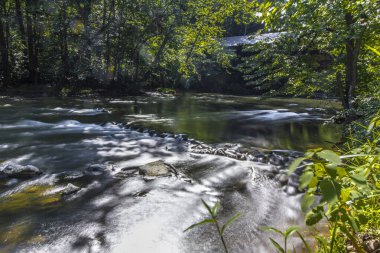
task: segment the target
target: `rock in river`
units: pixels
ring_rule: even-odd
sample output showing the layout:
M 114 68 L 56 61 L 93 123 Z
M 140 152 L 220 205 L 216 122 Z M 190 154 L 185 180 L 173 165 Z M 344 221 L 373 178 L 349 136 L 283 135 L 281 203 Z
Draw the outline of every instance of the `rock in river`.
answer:
M 51 190 L 47 192 L 47 195 L 51 195 L 58 194 L 62 196 L 65 196 L 73 194 L 79 191 L 81 188 L 73 184 L 69 183 L 65 186 L 60 186 Z
M 105 173 L 106 171 L 113 170 L 113 165 L 111 164 L 105 163 L 107 164 L 93 164 L 88 167 L 85 171 L 85 174 L 93 176 L 99 176 Z
M 69 172 L 64 172 L 57 174 L 57 178 L 59 182 L 63 182 L 70 181 L 80 180 L 84 178 L 86 174 L 84 172 L 80 171 L 67 171 Z
M 61 192 L 63 196 L 64 195 L 68 195 L 73 194 L 79 191 L 81 188 L 70 183 L 68 184 L 66 184 L 68 185 L 64 187 Z
M 163 162 L 162 160 L 157 160 L 159 161 L 152 162 L 139 167 L 139 172 L 141 175 L 148 176 L 170 176 L 171 174 L 171 167 Z
M 41 175 L 43 173 L 41 170 L 36 167 L 32 165 L 27 165 L 25 166 L 14 163 L 7 163 L 1 167 L 0 168 L 0 174 L 9 178 L 13 178 L 26 179 L 31 178 L 35 176 Z

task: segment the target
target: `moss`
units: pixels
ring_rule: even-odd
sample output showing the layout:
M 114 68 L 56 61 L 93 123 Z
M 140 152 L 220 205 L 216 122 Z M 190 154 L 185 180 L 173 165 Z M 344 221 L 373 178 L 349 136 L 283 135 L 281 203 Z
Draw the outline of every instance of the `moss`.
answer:
M 47 238 L 41 235 L 37 235 L 33 236 L 30 238 L 29 239 L 27 242 L 27 243 L 32 244 L 38 244 L 43 243 L 45 242 Z
M 32 228 L 32 222 L 28 221 L 25 221 L 9 226 L 5 232 L 0 233 L 0 241 L 1 243 L 5 243 L 9 245 L 14 244 L 16 244 L 25 239 L 25 238 L 30 232 Z
M 0 213 L 14 213 L 31 209 L 37 209 L 37 210 L 55 207 L 59 206 L 61 198 L 61 194 L 57 193 L 58 194 L 45 194 L 49 190 L 54 186 L 46 185 L 35 185 L 27 187 L 21 191 L 10 195 L 5 197 L 0 198 Z

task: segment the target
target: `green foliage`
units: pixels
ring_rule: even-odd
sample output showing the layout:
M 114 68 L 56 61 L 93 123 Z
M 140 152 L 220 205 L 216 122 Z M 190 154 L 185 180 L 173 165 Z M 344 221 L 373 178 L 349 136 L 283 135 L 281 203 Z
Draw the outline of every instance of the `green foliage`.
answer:
M 6 0 L 0 7 L 1 22 L 0 28 L 1 48 L 0 83 L 6 77 L 11 76 L 12 81 L 45 82 L 52 82 L 64 85 L 81 85 L 88 82 L 95 86 L 101 84 L 107 86 L 115 83 L 129 86 L 124 88 L 138 89 L 140 84 L 171 85 L 183 78 L 196 77 L 204 61 L 211 60 L 223 66 L 228 66 L 229 58 L 220 45 L 220 39 L 225 31 L 223 25 L 227 19 L 234 19 L 236 23 L 249 23 L 252 19 L 252 11 L 255 4 L 244 0 L 208 0 L 200 2 L 191 0 L 183 1 L 176 0 L 170 1 L 135 0 L 131 1 L 117 0 L 68 1 L 64 0 L 38 0 L 34 1 L 18 0 Z
M 262 229 L 269 231 L 274 232 L 282 236 L 284 240 L 284 247 L 280 247 L 282 246 L 276 241 L 272 238 L 270 238 L 270 240 L 273 245 L 279 253 L 285 253 L 289 252 L 287 247 L 288 245 L 287 244 L 289 237 L 296 233 L 302 241 L 304 244 L 305 248 L 308 253 L 311 253 L 311 251 L 310 247 L 302 235 L 299 231 L 299 227 L 290 227 L 283 232 L 275 228 L 271 227 L 265 227 Z M 293 252 L 295 253 L 295 249 Z
M 379 46 L 380 36 L 378 32 L 380 28 L 379 15 L 379 2 L 375 0 L 361 1 L 337 1 L 317 0 L 307 1 L 297 0 L 277 1 L 265 0 L 258 6 L 259 18 L 266 26 L 263 32 L 281 32 L 281 36 L 276 41 L 259 43 L 247 46 L 244 50 L 245 54 L 239 67 L 247 81 L 247 85 L 252 85 L 255 89 L 272 94 L 290 94 L 311 96 L 320 93 L 330 95 L 339 96 L 346 108 L 352 108 L 355 96 L 359 94 L 366 95 L 379 91 L 380 83 L 379 69 L 380 63 L 376 53 Z
M 367 49 L 369 49 L 370 50 L 378 56 L 380 56 L 380 51 L 379 51 L 376 49 L 368 45 L 365 45 Z
M 71 89 L 67 87 L 63 87 L 60 92 L 60 96 L 65 97 L 69 96 L 69 95 L 72 91 Z
M 158 92 L 165 94 L 175 94 L 176 92 L 176 90 L 175 89 L 167 88 L 158 88 L 157 91 Z
M 293 34 L 283 34 L 278 38 L 271 41 L 265 41 L 255 44 L 245 46 L 243 50 L 244 56 L 241 64 L 237 67 L 242 73 L 247 85 L 256 91 L 262 93 L 266 93 L 270 95 L 296 95 L 309 96 L 321 92 L 328 94 L 336 94 L 336 88 L 331 85 L 335 78 L 333 70 L 329 69 L 332 57 L 325 50 L 321 50 L 318 45 L 311 42 L 311 38 L 307 36 L 299 38 Z
M 305 158 L 313 162 L 308 164 L 300 178 L 300 188 L 308 188 L 303 198 L 302 205 L 303 210 L 309 210 L 306 216 L 306 224 L 312 226 L 326 218 L 330 228 L 330 233 L 329 244 L 322 241 L 319 237 L 320 252 L 341 252 L 348 240 L 353 246 L 357 252 L 365 252 L 359 234 L 363 232 L 380 236 L 380 232 L 378 229 L 380 226 L 380 150 L 380 117 L 378 116 L 372 119 L 367 129 L 367 137 L 365 141 L 352 140 L 347 143 L 345 148 L 337 152 L 329 150 L 312 150 L 307 153 Z M 299 159 L 291 167 L 295 167 L 299 166 Z
M 198 226 L 206 224 L 213 223 L 214 224 L 216 228 L 224 248 L 225 252 L 228 253 L 227 245 L 223 236 L 227 228 L 240 217 L 240 213 L 238 213 L 232 217 L 225 223 L 224 223 L 221 227 L 217 218 L 218 213 L 221 207 L 221 206 L 220 202 L 216 202 L 214 206 L 210 207 L 203 199 L 202 202 L 204 206 L 210 215 L 212 219 L 206 219 L 200 222 L 194 224 L 190 226 L 186 229 L 183 231 L 185 232 Z

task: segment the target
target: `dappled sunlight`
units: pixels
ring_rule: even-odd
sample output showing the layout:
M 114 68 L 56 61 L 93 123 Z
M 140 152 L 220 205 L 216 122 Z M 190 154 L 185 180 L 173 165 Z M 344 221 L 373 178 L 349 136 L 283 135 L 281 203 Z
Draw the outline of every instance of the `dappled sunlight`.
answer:
M 223 222 L 239 211 L 243 215 L 226 231 L 226 240 L 235 253 L 257 252 L 252 249 L 270 252 L 269 234 L 260 229 L 265 225 L 283 228 L 290 225 L 303 223 L 303 215 L 298 206 L 299 197 L 288 197 L 274 181 L 262 175 L 262 171 L 271 170 L 273 165 L 233 159 L 218 155 L 196 154 L 189 152 L 190 143 L 200 143 L 190 138 L 217 143 L 228 141 L 241 143 L 237 147 L 244 149 L 250 147 L 279 147 L 291 150 L 299 143 L 301 148 L 324 135 L 329 139 L 334 139 L 334 134 L 322 130 L 320 110 L 303 110 L 290 106 L 288 101 L 274 105 L 239 103 L 237 97 L 208 95 L 192 96 L 185 95 L 187 100 L 181 101 L 175 97 L 168 99 L 153 98 L 136 102 L 129 99 L 112 100 L 105 107 L 101 101 L 73 100 L 53 101 L 50 107 L 32 100 L 15 116 L 9 108 L 0 108 L 5 112 L 0 127 L 1 135 L 0 154 L 4 160 L 24 165 L 30 164 L 39 168 L 45 174 L 27 180 L 5 179 L 1 181 L 0 204 L 0 214 L 13 213 L 17 219 L 32 217 L 35 221 L 32 227 L 26 228 L 14 239 L 23 242 L 19 244 L 3 241 L 3 245 L 19 252 L 44 252 L 53 250 L 59 252 L 167 252 L 217 252 L 220 248 L 212 226 L 206 226 L 184 233 L 184 229 L 209 215 L 201 203 L 202 199 L 211 205 L 218 201 L 222 203 L 221 218 Z M 156 177 L 142 175 L 139 167 L 158 160 L 173 166 L 175 174 Z M 1 221 L 4 228 L 12 225 L 11 221 Z M 256 98 L 248 103 L 261 103 Z M 299 240 L 293 240 L 294 245 L 299 245 Z M 119 122 L 125 118 L 128 122 Z

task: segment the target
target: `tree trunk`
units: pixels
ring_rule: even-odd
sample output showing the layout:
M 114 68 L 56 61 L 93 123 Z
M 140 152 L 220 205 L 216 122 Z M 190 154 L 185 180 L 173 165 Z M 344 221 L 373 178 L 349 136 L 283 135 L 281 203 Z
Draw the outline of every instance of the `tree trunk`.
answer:
M 111 29 L 106 29 L 105 38 L 105 48 L 104 52 L 105 68 L 105 73 L 104 77 L 105 81 L 105 84 L 108 85 L 110 80 L 110 63 L 111 65 L 110 58 L 111 49 L 110 46 L 110 35 L 109 30 Z M 106 5 L 107 1 L 105 0 L 103 2 L 104 7 L 103 20 L 103 27 L 105 27 L 106 21 L 107 20 L 105 19 L 110 20 L 111 16 L 115 17 L 115 1 L 113 0 L 111 1 L 109 9 L 109 14 L 107 19 Z
M 16 16 L 17 21 L 20 33 L 21 41 L 21 42 L 23 46 L 23 54 L 24 58 L 23 61 L 23 65 L 27 70 L 28 66 L 25 63 L 26 59 L 28 59 L 28 46 L 26 38 L 24 23 L 23 17 L 20 0 L 15 0 Z
M 359 38 L 348 37 L 346 40 L 346 50 L 345 69 L 346 73 L 345 84 L 345 93 L 344 100 L 343 104 L 346 109 L 350 109 L 353 108 L 353 104 L 355 96 L 355 92 L 357 81 L 357 67 L 358 59 L 361 43 L 363 33 L 361 32 Z M 352 14 L 349 13 L 345 15 L 346 25 L 347 30 L 349 31 L 354 23 Z
M 172 37 L 172 33 L 174 29 L 174 24 L 172 24 L 172 25 L 167 33 L 166 33 L 164 38 L 159 48 L 154 57 L 154 59 L 148 70 L 144 75 L 143 77 L 143 81 L 146 81 L 151 74 L 155 67 L 160 63 L 161 57 L 163 55 L 165 47 L 169 42 Z
M 3 75 L 3 85 L 0 85 L 0 88 L 9 86 L 10 82 L 10 69 L 9 65 L 8 48 L 7 42 L 8 40 L 6 34 L 6 27 L 1 17 L 0 20 L 0 50 L 2 65 L 1 69 L 0 69 Z M 2 11 L 5 13 L 5 10 Z
M 29 82 L 33 83 L 37 83 L 37 62 L 35 48 L 35 42 L 33 22 L 33 14 L 35 11 L 35 7 L 37 7 L 33 4 L 36 3 L 32 0 L 26 0 L 26 11 L 27 33 L 28 55 Z
M 61 65 L 62 71 L 60 81 L 61 85 L 68 81 L 67 80 L 67 79 L 69 71 L 69 58 L 68 54 L 67 33 L 67 29 L 68 31 L 67 22 L 67 3 L 68 2 L 64 1 L 62 6 L 61 13 L 61 25 L 62 27 L 60 35 L 61 37 Z
M 86 71 L 91 72 L 92 72 L 91 62 L 92 54 L 91 55 L 92 49 L 92 42 L 91 33 L 90 20 L 89 20 L 91 13 L 92 4 L 92 0 L 76 0 L 77 7 L 78 9 L 78 13 L 80 14 L 84 27 L 84 31 L 82 34 L 82 38 L 83 42 L 82 47 L 84 57 L 84 61 L 86 65 Z
M 19 26 L 20 33 L 23 41 L 25 42 L 25 31 L 24 27 L 23 16 L 22 14 L 20 0 L 15 0 L 16 15 L 18 24 Z
M 342 74 L 339 70 L 336 74 L 336 82 L 337 88 L 339 95 L 340 99 L 342 103 L 343 108 L 346 108 L 347 104 L 346 106 L 345 96 L 344 87 L 342 80 Z
M 38 21 L 37 9 L 38 1 L 40 0 L 33 0 L 33 10 L 34 8 L 33 17 L 33 24 L 34 50 L 34 60 L 36 70 L 36 74 L 34 83 L 37 83 L 40 79 L 39 56 L 40 52 L 42 49 L 41 41 L 40 39 L 43 33 L 43 29 L 41 25 Z

